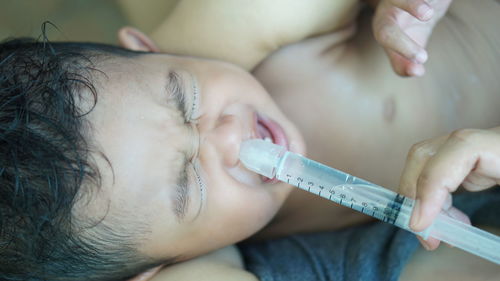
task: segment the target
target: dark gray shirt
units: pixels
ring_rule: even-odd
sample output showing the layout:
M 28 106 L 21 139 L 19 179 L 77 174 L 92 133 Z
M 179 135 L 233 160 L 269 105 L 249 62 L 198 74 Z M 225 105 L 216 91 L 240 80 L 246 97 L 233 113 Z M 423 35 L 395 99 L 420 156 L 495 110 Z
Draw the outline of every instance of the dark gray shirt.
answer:
M 255 243 L 243 243 L 238 245 L 244 258 L 246 269 L 253 273 L 262 281 L 271 281 L 346 280 L 350 281 L 361 280 L 398 280 L 403 269 L 417 248 L 419 244 L 414 234 L 385 223 L 378 222 L 339 231 L 310 234 L 294 235 L 278 239 Z M 468 214 L 474 224 L 500 226 L 500 188 L 496 187 L 487 191 L 475 193 L 464 193 L 454 196 L 453 201 L 456 207 Z

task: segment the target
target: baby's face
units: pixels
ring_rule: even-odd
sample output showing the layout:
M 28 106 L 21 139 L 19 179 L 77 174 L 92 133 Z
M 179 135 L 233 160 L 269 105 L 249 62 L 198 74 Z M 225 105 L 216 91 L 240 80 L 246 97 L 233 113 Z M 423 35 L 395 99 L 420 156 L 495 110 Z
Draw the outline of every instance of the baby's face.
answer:
M 140 249 L 144 254 L 155 257 L 178 256 L 188 258 L 235 243 L 250 236 L 267 224 L 283 203 L 290 191 L 290 187 L 282 183 L 266 183 L 256 174 L 246 169 L 238 159 L 240 145 L 245 140 L 267 136 L 299 153 L 304 153 L 304 143 L 298 131 L 285 117 L 264 89 L 250 74 L 231 65 L 213 61 L 157 54 L 149 54 L 130 59 L 121 58 L 107 62 L 100 69 L 107 75 L 96 84 L 99 96 L 96 106 L 87 117 L 92 127 L 92 140 L 96 146 L 107 158 L 111 166 L 97 153 L 93 154 L 102 175 L 102 187 L 84 213 L 98 217 L 107 211 L 109 216 L 117 217 L 124 221 L 141 221 L 150 227 L 145 234 L 146 239 Z M 174 96 L 185 98 L 179 105 Z

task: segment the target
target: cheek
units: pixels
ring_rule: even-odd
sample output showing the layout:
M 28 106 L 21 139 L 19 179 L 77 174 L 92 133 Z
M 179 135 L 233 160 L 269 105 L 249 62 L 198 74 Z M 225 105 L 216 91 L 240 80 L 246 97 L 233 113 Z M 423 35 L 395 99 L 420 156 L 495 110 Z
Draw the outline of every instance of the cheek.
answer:
M 271 97 L 263 87 L 260 83 L 252 79 L 244 79 L 240 84 L 236 84 L 235 87 L 239 87 L 241 89 L 238 91 L 234 91 L 235 99 L 262 107 L 268 106 L 270 104 L 276 104 Z
M 202 220 L 210 221 L 208 227 L 216 225 L 225 229 L 231 229 L 235 231 L 239 231 L 240 240 L 256 232 L 271 220 L 283 203 L 290 191 L 290 187 L 285 184 L 275 184 L 271 185 L 262 183 L 258 175 L 245 169 L 239 165 L 233 168 L 229 168 L 221 165 L 220 155 L 215 148 L 208 142 L 200 152 L 199 162 L 202 168 L 202 175 L 206 189 L 206 199 L 204 205 Z
M 224 229 L 238 232 L 238 239 L 243 239 L 251 235 L 267 224 L 272 218 L 280 207 L 288 191 L 286 187 L 278 185 L 271 186 L 259 185 L 247 185 L 228 178 L 227 174 L 225 177 L 220 176 L 218 180 L 208 182 L 207 191 L 207 214 L 214 223 L 214 225 L 219 225 Z

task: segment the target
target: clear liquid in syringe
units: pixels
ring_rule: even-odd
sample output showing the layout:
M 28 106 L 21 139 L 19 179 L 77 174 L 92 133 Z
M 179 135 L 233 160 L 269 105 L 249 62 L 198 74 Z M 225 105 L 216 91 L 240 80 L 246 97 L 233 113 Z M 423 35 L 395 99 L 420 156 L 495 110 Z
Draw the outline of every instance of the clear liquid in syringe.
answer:
M 411 231 L 408 225 L 414 202 L 413 200 L 381 187 L 329 167 L 322 164 L 289 152 L 282 160 L 276 172 L 276 178 L 287 183 L 337 203 L 368 215 L 383 221 Z

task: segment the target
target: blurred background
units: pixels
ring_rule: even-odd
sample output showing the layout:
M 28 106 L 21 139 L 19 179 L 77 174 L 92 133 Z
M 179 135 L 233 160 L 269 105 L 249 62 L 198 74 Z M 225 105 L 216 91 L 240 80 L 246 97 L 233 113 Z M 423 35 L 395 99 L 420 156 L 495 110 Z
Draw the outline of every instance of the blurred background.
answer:
M 138 27 L 144 31 L 149 32 L 160 20 L 164 18 L 178 0 L 0 0 L 0 41 L 10 37 L 27 36 L 37 38 L 41 33 L 41 26 L 44 21 L 51 21 L 58 28 L 50 27 L 46 28 L 48 37 L 51 41 L 86 41 L 108 43 L 117 43 L 116 34 L 119 28 L 125 25 L 132 25 Z M 135 10 L 133 15 L 127 11 Z

